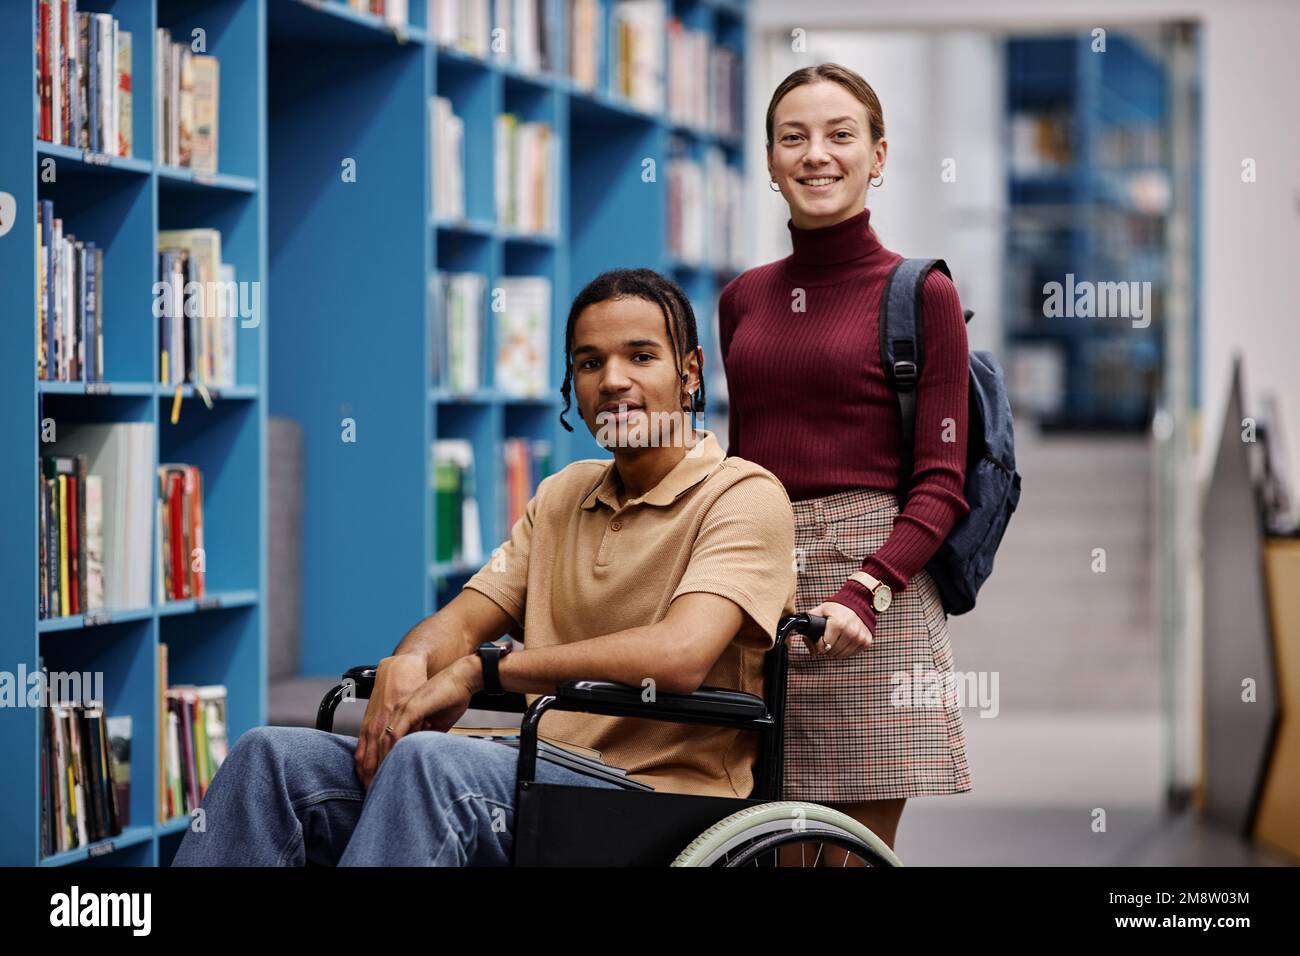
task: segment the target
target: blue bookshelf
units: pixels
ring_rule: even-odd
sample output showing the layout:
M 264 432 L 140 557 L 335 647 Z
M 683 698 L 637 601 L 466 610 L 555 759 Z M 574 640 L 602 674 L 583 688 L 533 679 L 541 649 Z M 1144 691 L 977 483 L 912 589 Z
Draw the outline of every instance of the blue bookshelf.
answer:
M 433 41 L 422 0 L 411 0 L 411 24 L 394 28 L 337 0 L 80 0 L 82 12 L 111 12 L 133 36 L 134 157 L 105 157 L 39 141 L 34 91 L 36 2 L 0 4 L 0 115 L 14 134 L 0 138 L 0 190 L 15 196 L 16 218 L 0 245 L 6 312 L 20 318 L 0 330 L 1 433 L 16 463 L 38 460 L 41 422 L 148 422 L 155 431 L 153 462 L 186 460 L 204 470 L 208 594 L 199 600 L 117 608 L 70 619 L 38 620 L 37 489 L 32 467 L 7 468 L 0 475 L 6 543 L 0 587 L 2 667 L 105 672 L 106 714 L 133 716 L 131 824 L 114 839 L 40 859 L 39 710 L 0 707 L 0 746 L 9 772 L 0 777 L 0 865 L 166 865 L 188 824 L 185 818 L 159 822 L 159 643 L 168 645 L 170 683 L 223 683 L 229 688 L 229 739 L 266 721 L 266 477 L 268 412 L 295 418 L 304 432 L 302 673 L 325 674 L 387 654 L 408 626 L 449 600 L 478 566 L 435 560 L 431 446 L 440 437 L 471 442 L 485 553 L 504 538 L 502 440 L 513 436 L 550 441 L 553 470 L 577 458 L 606 457 L 572 413 L 573 434 L 560 427 L 561 342 L 569 303 L 582 285 L 606 268 L 644 265 L 673 276 L 691 294 L 710 363 L 708 428 L 720 430 L 715 305 L 732 271 L 674 259 L 668 250 L 666 163 L 720 149 L 728 166 L 744 170 L 740 138 L 684 126 L 611 94 L 608 58 L 592 91 L 567 78 L 566 0 L 551 0 L 555 71 L 533 75 L 492 56 L 481 59 Z M 179 421 L 171 423 L 177 388 L 159 384 L 155 323 L 149 312 L 159 229 L 215 226 L 239 280 L 261 282 L 262 323 L 239 331 L 237 385 L 203 396 L 181 387 Z M 514 398 L 497 386 L 488 361 L 481 389 L 462 396 L 435 384 L 431 359 L 429 280 L 440 270 L 478 271 L 488 277 L 545 275 L 552 284 L 550 389 L 542 397 Z M 48 197 L 76 235 L 105 245 L 104 383 L 42 382 L 36 378 L 36 203 Z M 152 44 L 156 26 L 183 37 L 199 26 L 221 64 L 219 173 L 208 176 L 154 162 Z M 503 111 L 550 123 L 558 135 L 555 233 L 528 234 L 497 224 L 493 176 L 493 119 Z M 447 95 L 466 124 L 466 217 L 447 222 L 432 215 L 429 98 Z M 667 12 L 744 56 L 747 8 L 735 0 L 669 0 Z M 646 157 L 657 163 L 656 181 L 640 177 Z M 58 171 L 54 184 L 39 176 L 45 159 Z M 355 163 L 355 182 L 340 175 L 345 160 Z M 343 442 L 344 419 L 351 420 L 355 441 Z M 601 0 L 605 25 L 614 0 Z M 489 322 L 483 353 L 493 354 Z
M 411 3 L 411 25 L 396 30 L 335 0 L 281 0 L 269 8 L 269 176 L 272 325 L 269 332 L 271 413 L 297 419 L 304 432 L 302 673 L 326 675 L 387 654 L 408 627 L 452 598 L 479 564 L 435 560 L 431 446 L 439 438 L 464 438 L 474 447 L 474 478 L 485 558 L 505 536 L 502 441 L 513 436 L 550 441 L 553 470 L 579 458 L 607 458 L 571 412 L 572 435 L 559 424 L 563 332 L 569 304 L 584 284 L 607 268 L 644 266 L 672 275 L 692 298 L 709 362 L 709 412 L 703 427 L 726 430 L 713 389 L 722 376 L 716 341 L 715 298 L 734 272 L 674 260 L 668 249 L 666 164 L 673 155 L 701 159 L 710 148 L 720 149 L 728 166 L 744 170 L 740 138 L 687 127 L 612 94 L 608 29 L 595 89 L 583 89 L 568 77 L 567 0 L 552 0 L 548 8 L 555 44 L 552 73 L 531 74 L 491 54 L 484 59 L 435 41 L 424 3 Z M 464 396 L 434 384 L 431 355 L 429 281 L 443 270 L 483 273 L 491 289 L 502 276 L 546 276 L 552 288 L 550 388 L 542 397 L 517 398 L 502 394 L 486 358 L 481 388 Z M 549 123 L 558 136 L 557 228 L 554 234 L 525 235 L 497 224 L 493 172 L 494 118 L 502 112 Z M 429 98 L 448 97 L 465 127 L 465 217 L 450 222 L 432 214 Z M 665 12 L 744 57 L 747 7 L 735 0 L 669 0 Z M 642 181 L 642 160 L 655 159 L 656 182 Z M 601 22 L 608 28 L 613 0 L 601 0 Z M 355 160 L 355 181 L 345 183 L 341 165 Z M 484 339 L 484 356 L 494 355 L 490 321 Z M 345 419 L 352 419 L 355 441 L 344 441 Z
M 5 401 L 0 430 L 12 464 L 0 473 L 0 521 L 6 529 L 0 589 L 0 667 L 34 670 L 41 659 L 51 671 L 103 671 L 106 714 L 132 716 L 130 823 L 119 836 L 41 859 L 39 708 L 0 707 L 0 746 L 7 772 L 0 776 L 0 865 L 156 865 L 168 862 L 189 820 L 159 821 L 159 643 L 169 646 L 169 683 L 224 684 L 228 689 L 228 730 L 231 740 L 265 721 L 265 594 L 267 312 L 264 292 L 260 325 L 238 329 L 236 387 L 211 392 L 211 408 L 189 385 L 180 389 L 179 417 L 172 423 L 177 388 L 158 384 L 157 323 L 150 313 L 159 229 L 214 227 L 222 231 L 224 260 L 235 265 L 237 281 L 267 284 L 266 5 L 262 0 L 81 0 L 80 12 L 110 12 L 133 37 L 133 157 L 111 157 L 40 141 L 35 91 L 37 3 L 0 4 L 0 112 L 7 134 L 0 139 L 0 190 L 14 196 L 15 222 L 0 243 L 6 321 L 0 331 L 0 387 Z M 200 599 L 98 611 L 82 616 L 39 620 L 35 464 L 42 451 L 40 422 L 49 417 L 57 423 L 146 423 L 154 429 L 153 463 L 185 460 L 203 471 L 208 592 Z M 36 369 L 36 209 L 41 199 L 50 199 L 69 230 L 104 247 L 104 381 L 95 383 L 38 381 Z M 162 26 L 185 38 L 200 26 L 221 67 L 218 175 L 207 176 L 157 163 L 154 158 L 154 30 Z M 152 550 L 149 594 L 156 595 Z
M 1064 373 L 1064 393 L 1058 409 L 1044 418 L 1044 426 L 1067 428 L 1144 429 L 1155 404 L 1163 352 L 1163 311 L 1168 273 L 1162 226 L 1167 210 L 1133 199 L 1143 182 L 1170 181 L 1166 127 L 1168 114 L 1166 72 L 1158 56 L 1133 38 L 1110 30 L 1104 52 L 1092 50 L 1092 35 L 1010 38 L 1006 43 L 1006 103 L 1009 116 L 1054 116 L 1069 156 L 1040 168 L 1017 168 L 1014 158 L 1008 176 L 1008 201 L 1013 223 L 1007 234 L 1007 325 L 1011 346 L 1048 347 L 1059 353 Z M 1049 318 L 1042 315 L 1043 283 L 1063 280 L 1071 272 L 1078 282 L 1152 282 L 1151 325 L 1139 329 L 1120 319 Z

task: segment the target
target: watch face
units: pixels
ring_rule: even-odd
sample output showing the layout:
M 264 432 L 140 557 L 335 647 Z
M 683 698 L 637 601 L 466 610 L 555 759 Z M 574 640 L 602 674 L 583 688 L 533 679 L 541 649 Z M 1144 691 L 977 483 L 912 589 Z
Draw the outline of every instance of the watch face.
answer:
M 892 593 L 888 587 L 882 586 L 876 590 L 873 600 L 873 605 L 877 612 L 882 612 L 888 609 L 892 601 Z

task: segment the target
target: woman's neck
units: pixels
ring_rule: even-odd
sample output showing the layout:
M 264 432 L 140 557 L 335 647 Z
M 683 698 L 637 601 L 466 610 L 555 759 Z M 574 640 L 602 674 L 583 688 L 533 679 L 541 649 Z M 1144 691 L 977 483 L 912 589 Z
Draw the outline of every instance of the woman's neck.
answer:
M 861 211 L 833 225 L 814 229 L 800 229 L 790 220 L 787 225 L 791 234 L 792 254 L 786 261 L 787 271 L 794 282 L 815 285 L 831 284 L 851 275 L 867 260 L 884 252 L 884 248 L 870 229 L 870 209 L 864 207 Z

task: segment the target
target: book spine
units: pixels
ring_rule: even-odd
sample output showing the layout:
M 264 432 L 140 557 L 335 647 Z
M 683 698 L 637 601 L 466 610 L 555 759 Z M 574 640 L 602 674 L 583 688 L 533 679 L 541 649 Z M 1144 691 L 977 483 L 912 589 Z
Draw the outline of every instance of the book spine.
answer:
M 169 524 L 171 552 L 171 599 L 178 600 L 184 598 L 183 529 L 183 495 L 182 476 L 177 473 L 168 473 L 169 513 Z
M 57 477 L 58 489 L 59 511 L 59 571 L 60 617 L 69 615 L 68 548 L 67 499 L 67 482 L 65 474 Z
M 90 611 L 102 609 L 104 605 L 103 518 L 102 479 L 96 475 L 86 475 L 86 557 L 87 575 L 86 608 Z
M 50 0 L 40 0 L 38 11 L 38 29 L 39 33 L 38 52 L 38 92 L 40 108 L 39 118 L 40 138 L 45 141 L 52 140 L 51 119 L 50 57 Z
M 61 612 L 61 598 L 59 590 L 59 515 L 57 478 L 47 478 L 45 482 L 47 511 L 46 518 L 46 571 L 48 594 L 47 617 L 58 617 Z
M 88 609 L 87 592 L 88 569 L 87 564 L 87 498 L 86 491 L 88 475 L 88 457 L 82 454 L 76 456 L 78 501 L 77 501 L 78 547 L 77 563 L 78 583 L 77 589 L 79 613 L 86 613 Z
M 69 475 L 65 478 L 67 490 L 67 547 L 68 565 L 67 570 L 69 586 L 68 600 L 69 614 L 76 615 L 80 613 L 80 599 L 79 588 L 80 584 L 79 553 L 80 536 L 78 522 L 80 510 L 78 502 L 78 482 L 75 475 Z
M 132 79 L 132 35 L 127 31 L 116 29 L 117 44 L 116 53 L 116 76 L 117 108 L 115 120 L 115 127 L 117 132 L 116 151 L 119 156 L 128 157 L 132 154 L 133 146 Z
M 96 295 L 94 314 L 95 381 L 104 381 L 103 332 L 103 323 L 102 319 L 103 305 L 103 248 L 95 247 L 94 272 Z
M 86 27 L 89 56 L 87 66 L 87 79 L 89 104 L 88 117 L 87 148 L 93 151 L 100 151 L 102 147 L 101 130 L 101 111 L 100 106 L 102 90 L 100 84 L 100 34 L 97 15 L 89 13 Z
M 190 466 L 189 470 L 192 475 L 193 487 L 191 505 L 191 546 L 192 588 L 194 597 L 199 598 L 205 594 L 205 577 L 206 557 L 204 541 L 203 498 L 203 483 L 201 471 L 195 466 Z M 195 569 L 195 550 L 203 559 Z
M 39 573 L 39 596 L 38 619 L 44 619 L 49 616 L 48 542 L 47 503 L 47 488 L 39 459 L 37 465 L 38 493 L 38 551 Z

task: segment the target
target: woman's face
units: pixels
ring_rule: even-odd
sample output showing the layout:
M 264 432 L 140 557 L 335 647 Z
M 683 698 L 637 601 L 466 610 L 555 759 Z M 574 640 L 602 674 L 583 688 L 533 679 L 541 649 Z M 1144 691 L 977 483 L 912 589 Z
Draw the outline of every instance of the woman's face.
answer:
M 595 436 L 605 426 L 606 430 L 648 435 L 652 423 L 669 420 L 650 418 L 656 411 L 686 418 L 684 429 L 689 430 L 689 415 L 682 412 L 686 391 L 693 393 L 699 384 L 700 369 L 697 355 L 690 355 L 682 366 L 688 380 L 683 384 L 678 374 L 663 315 L 658 306 L 642 298 L 630 296 L 587 305 L 574 324 L 573 378 L 574 390 L 581 417 Z M 620 406 L 627 407 L 620 415 Z
M 798 86 L 783 96 L 776 106 L 773 119 L 773 144 L 768 154 L 768 170 L 789 205 L 791 219 L 796 227 L 808 229 L 832 225 L 862 212 L 869 179 L 883 171 L 887 147 L 885 139 L 872 141 L 865 105 L 837 82 L 821 81 Z

